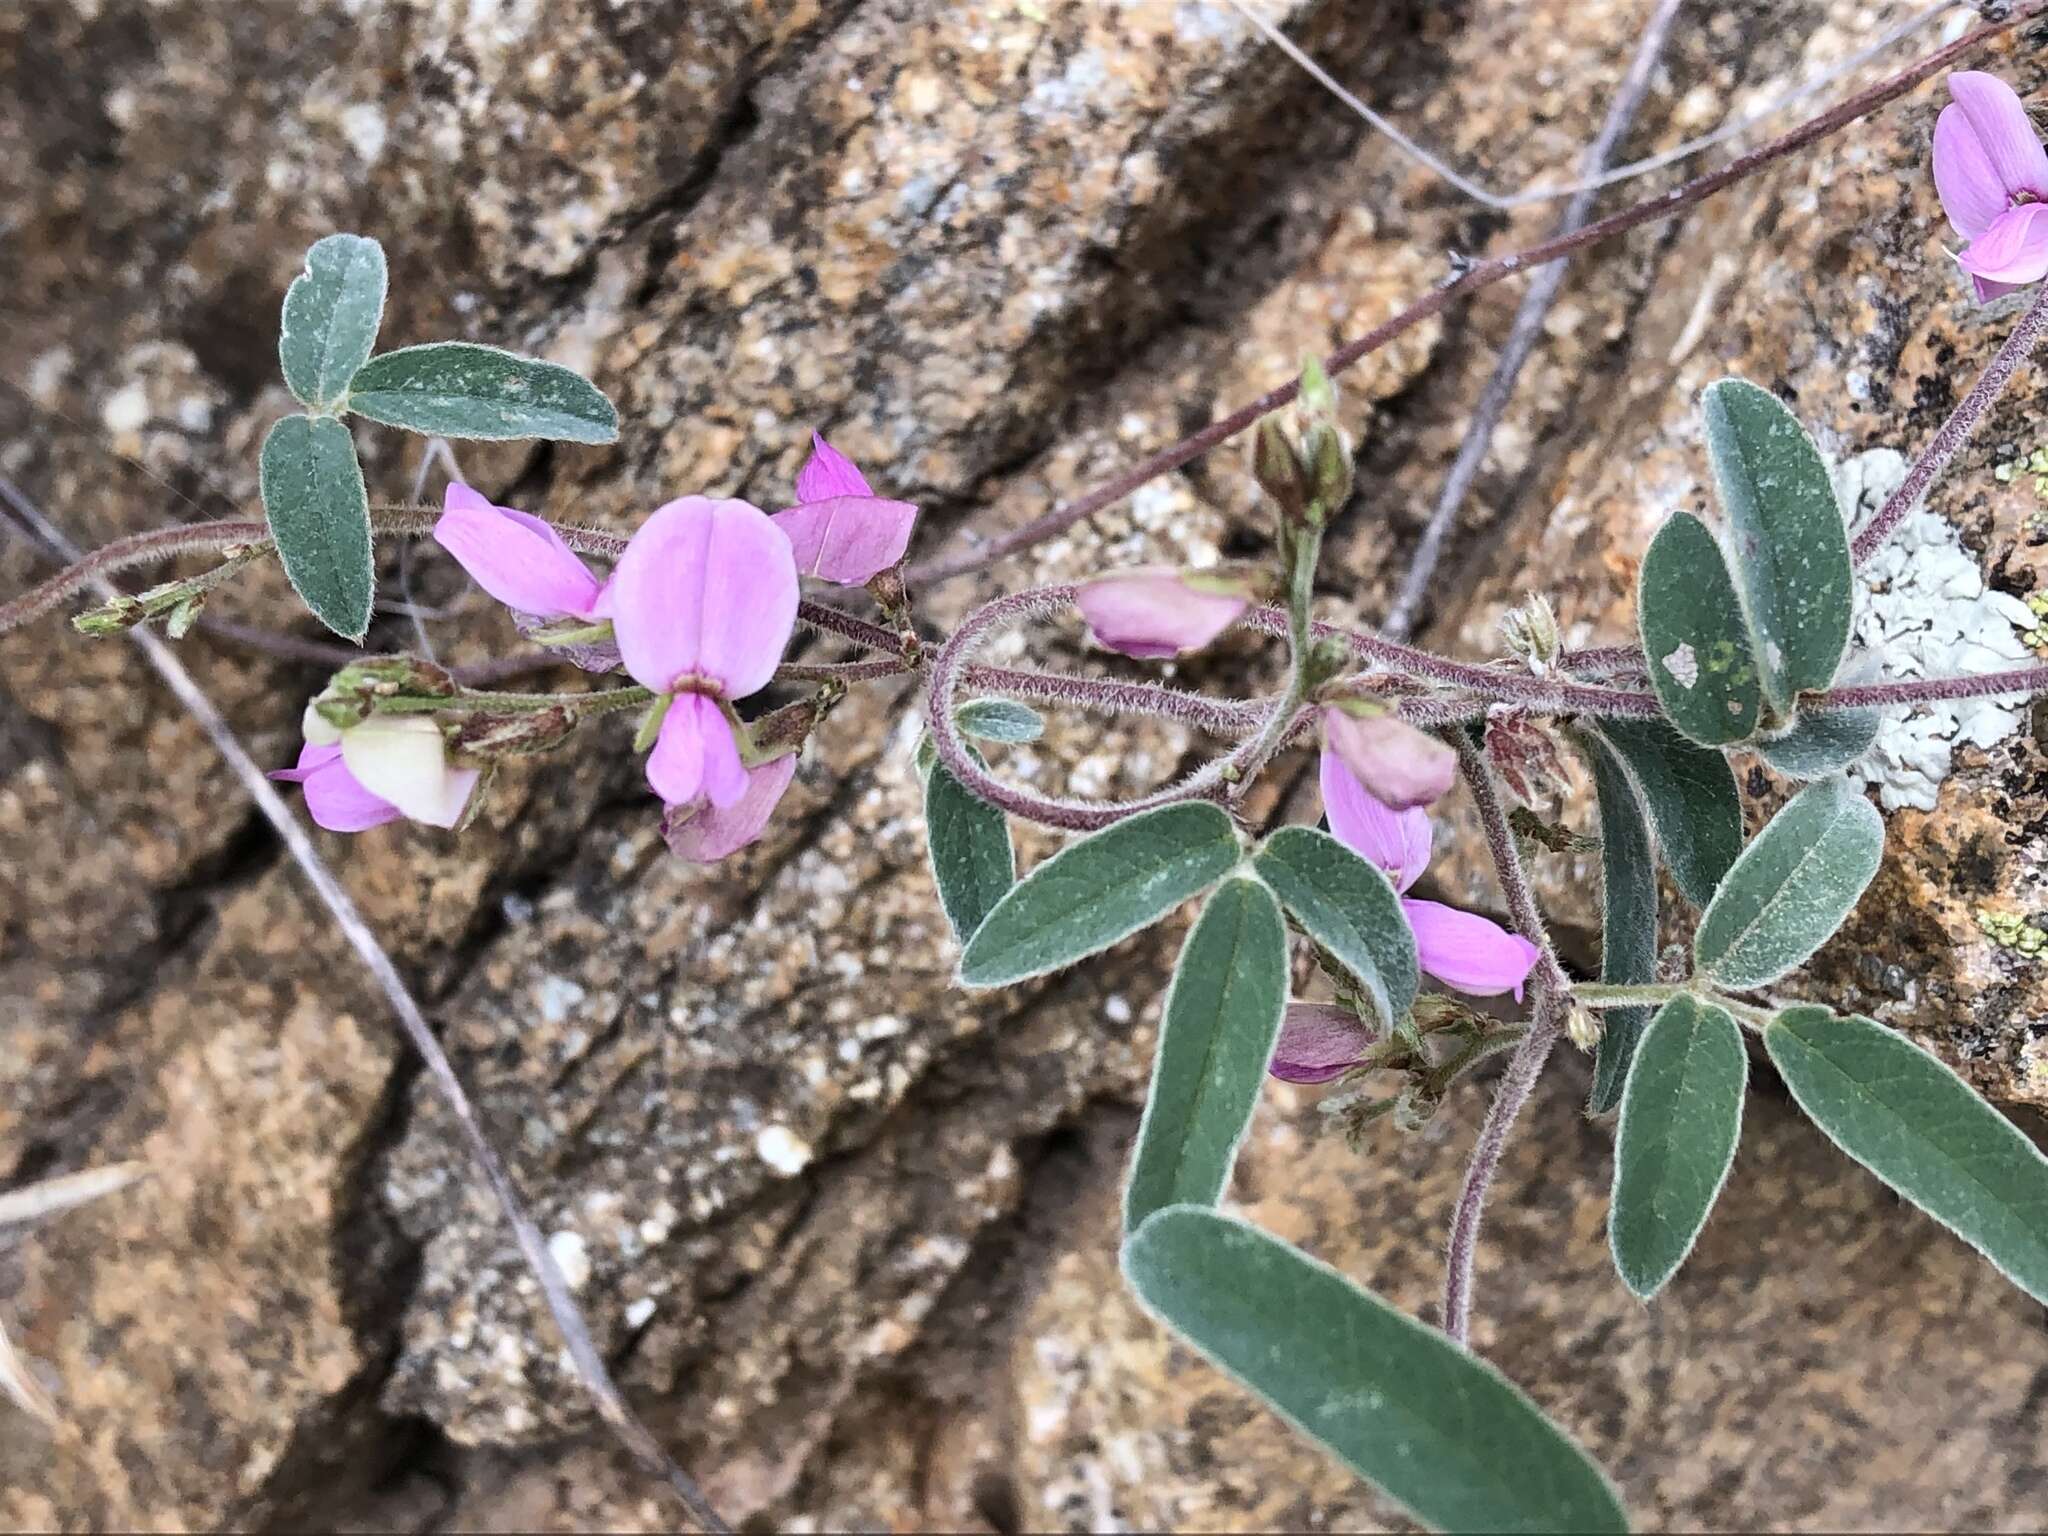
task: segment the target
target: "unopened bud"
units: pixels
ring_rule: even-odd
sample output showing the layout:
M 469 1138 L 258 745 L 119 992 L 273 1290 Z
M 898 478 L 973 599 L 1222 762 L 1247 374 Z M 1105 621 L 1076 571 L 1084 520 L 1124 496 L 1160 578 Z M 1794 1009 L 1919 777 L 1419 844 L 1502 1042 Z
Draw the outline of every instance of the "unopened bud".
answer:
M 1541 594 L 1530 594 L 1521 605 L 1504 613 L 1500 621 L 1504 643 L 1509 652 L 1525 662 L 1536 675 L 1547 675 L 1555 665 L 1561 652 L 1561 636 L 1555 615 L 1548 601 Z
M 1595 1050 L 1603 1036 L 1603 1024 L 1598 1015 L 1578 1003 L 1573 1003 L 1567 1015 L 1565 1027 L 1567 1035 L 1574 1045 L 1581 1050 L 1589 1053 Z
M 1322 710 L 1325 746 L 1368 793 L 1391 810 L 1404 810 L 1432 803 L 1449 789 L 1456 773 L 1457 755 L 1450 746 L 1401 719 L 1379 701 L 1353 698 L 1334 701 Z
M 1305 517 L 1311 497 L 1309 473 L 1294 444 L 1277 417 L 1268 416 L 1260 420 L 1254 436 L 1253 459 L 1254 476 L 1261 488 L 1277 505 L 1284 521 L 1300 521 Z
M 166 634 L 172 641 L 183 640 L 196 625 L 203 609 L 205 598 L 203 592 L 195 592 L 174 606 L 169 612 L 166 624 Z
M 1249 605 L 1255 589 L 1251 581 L 1222 572 L 1186 572 L 1167 567 L 1139 567 L 1095 578 L 1080 585 L 1075 601 L 1094 638 L 1105 647 L 1141 659 L 1162 659 L 1202 649 L 1237 620 Z
M 1296 405 L 1306 426 L 1320 420 L 1334 423 L 1338 395 L 1320 360 L 1312 354 L 1306 354 L 1303 359 Z
M 894 615 L 903 615 L 907 604 L 907 588 L 904 580 L 902 567 L 899 563 L 877 573 L 864 584 L 885 612 Z
M 77 615 L 72 620 L 73 628 L 84 635 L 101 636 L 117 633 L 134 627 L 146 618 L 147 614 L 141 602 L 135 597 L 122 595 Z
M 749 732 L 756 757 L 764 760 L 796 751 L 826 716 L 847 695 L 844 683 L 831 683 L 823 686 L 811 697 L 775 710 L 752 723 Z
M 1307 462 L 1311 493 L 1310 517 L 1322 522 L 1342 508 L 1350 496 L 1354 474 L 1352 451 L 1347 436 L 1333 423 L 1320 423 L 1309 429 L 1304 439 L 1304 457 Z

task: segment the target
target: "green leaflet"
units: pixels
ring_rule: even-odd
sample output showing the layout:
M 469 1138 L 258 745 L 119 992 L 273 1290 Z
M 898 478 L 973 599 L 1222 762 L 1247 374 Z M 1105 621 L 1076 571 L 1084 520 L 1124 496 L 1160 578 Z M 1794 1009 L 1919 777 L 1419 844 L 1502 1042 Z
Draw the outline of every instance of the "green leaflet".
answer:
M 1235 828 L 1221 807 L 1192 800 L 1141 813 L 1074 842 L 1035 869 L 997 904 L 965 947 L 959 976 L 971 989 L 1001 986 L 1057 969 L 1106 948 L 1159 920 L 1226 874 L 1242 856 Z
M 925 818 L 929 855 L 940 902 L 957 939 L 964 945 L 1015 882 L 1014 850 L 1005 813 L 970 793 L 943 765 L 933 761 L 925 771 Z
M 1727 1177 L 1739 1138 L 1748 1059 L 1739 1027 L 1724 1009 L 1682 993 L 1662 1006 L 1642 1039 L 1628 1078 L 1618 1125 L 1609 1226 L 1610 1246 L 1618 1272 L 1634 1295 L 1647 1300 L 1661 1289 L 1691 1250 Z
M 1880 814 L 1841 778 L 1810 784 L 1783 807 L 1743 852 L 1702 917 L 1694 944 L 1700 974 L 1722 987 L 1737 990 L 1769 984 L 1802 962 L 1835 932 L 1873 878 L 1882 856 L 1884 829 Z
M 371 355 L 386 300 L 387 274 L 383 251 L 375 240 L 351 234 L 334 234 L 316 242 L 307 250 L 303 271 L 290 285 L 283 304 L 278 348 L 281 371 L 293 394 L 305 404 L 321 411 L 341 401 L 353 376 Z
M 1124 1203 L 1127 1233 L 1158 1209 L 1175 1204 L 1212 1205 L 1220 1198 L 1259 1096 L 1288 995 L 1288 945 L 1285 924 L 1271 892 L 1254 880 L 1234 876 L 1215 888 L 1185 943 L 1174 972 Z
M 360 643 L 370 623 L 373 591 L 373 569 L 367 492 L 349 429 L 335 418 L 292 415 L 277 421 L 266 436 L 260 453 L 260 491 L 269 526 L 288 578 L 311 610 L 335 633 Z
M 1744 380 L 1731 378 L 1709 385 L 1702 400 L 1707 442 L 1729 534 L 1729 544 L 1764 691 L 1781 712 L 1790 713 L 1800 691 L 1829 687 L 1846 647 L 1853 615 L 1853 577 L 1847 533 L 1826 467 L 1800 423 L 1774 395 Z
M 1266 1233 L 1210 1210 L 1184 1204 L 1155 1213 L 1127 1240 L 1122 1257 L 1125 1277 L 1150 1311 L 1287 1420 L 1431 1526 L 1450 1531 L 1621 1533 L 1627 1522 L 1617 1495 L 1596 1465 L 1519 1390 L 1490 1366 L 1326 1266 Z
M 1943 1064 L 1904 1038 L 1863 1016 L 1835 1016 L 1823 1007 L 1805 1006 L 1784 1010 L 1764 1029 L 1766 1050 L 1801 1108 L 1842 1150 L 1907 1199 L 1959 1235 L 2034 1299 L 2048 1304 L 2048 1162 L 2034 1144 Z
M 1606 740 L 1592 733 L 1573 733 L 1593 772 L 1602 836 L 1603 922 L 1600 980 L 1607 983 L 1648 983 L 1657 980 L 1658 946 L 1658 894 L 1655 867 L 1643 808 L 1620 760 Z M 1602 1016 L 1603 1029 L 1596 1053 L 1594 1083 L 1588 1106 L 1589 1113 L 1606 1113 L 1618 1105 L 1632 1055 L 1653 1010 L 1644 1006 L 1605 1010 Z
M 463 342 L 437 342 L 404 348 L 373 357 L 351 379 L 344 408 L 375 421 L 421 433 L 461 439 L 496 440 L 536 438 L 600 444 L 617 440 L 617 415 L 609 400 L 588 381 L 568 368 L 486 346 Z
M 1664 709 L 1681 733 L 1708 747 L 1743 740 L 1753 732 L 1760 714 L 1762 700 L 1755 660 L 1729 571 L 1713 535 L 1691 513 L 1679 512 L 1670 516 L 1654 537 L 1643 559 L 1638 588 L 1638 621 L 1653 687 Z
M 1881 711 L 1874 709 L 1851 709 L 1801 715 L 1790 730 L 1779 737 L 1753 742 L 1754 749 L 1770 767 L 1789 778 L 1805 781 L 1822 778 L 1837 772 L 1864 756 L 1871 749 L 1882 723 Z
M 1274 890 L 1289 913 L 1364 986 L 1380 1010 L 1382 1024 L 1391 1029 L 1408 1016 L 1420 981 L 1414 937 L 1391 884 L 1380 870 L 1324 831 L 1295 826 L 1278 829 L 1261 847 L 1252 861 L 1260 877 Z
M 1004 698 L 983 698 L 967 701 L 956 708 L 954 717 L 962 732 L 983 740 L 1006 744 L 1028 743 L 1039 738 L 1045 728 L 1041 716 L 1027 705 Z
M 1647 806 L 1661 852 L 1681 893 L 1696 906 L 1706 906 L 1742 849 L 1744 824 L 1741 800 L 1733 772 L 1721 750 L 1698 746 L 1660 720 L 1609 719 L 1598 722 L 1597 730 L 1623 760 Z

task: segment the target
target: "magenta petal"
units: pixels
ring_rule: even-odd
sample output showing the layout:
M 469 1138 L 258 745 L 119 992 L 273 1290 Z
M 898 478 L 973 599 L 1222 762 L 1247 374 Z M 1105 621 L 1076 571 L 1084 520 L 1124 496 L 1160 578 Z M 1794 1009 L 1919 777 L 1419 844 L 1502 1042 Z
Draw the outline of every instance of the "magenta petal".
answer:
M 1933 138 L 1933 173 L 1939 198 L 1953 228 L 1965 241 L 1978 238 L 2009 205 L 2009 198 L 1996 170 L 1960 106 L 1951 104 L 1939 114 Z
M 1958 256 L 1958 263 L 1973 276 L 2004 284 L 2021 285 L 2036 282 L 2048 275 L 2048 203 L 2031 203 L 2014 208 L 2000 216 Z
M 546 521 L 515 509 L 496 507 L 470 487 L 453 482 L 446 491 L 443 514 L 434 527 L 434 537 L 486 592 L 517 611 L 544 616 L 589 616 L 599 592 L 599 581 Z
M 756 692 L 773 675 L 793 628 L 798 599 L 798 579 L 789 541 L 763 512 L 743 501 L 685 497 L 659 508 L 632 538 L 603 593 L 597 611 L 611 617 L 627 672 L 646 687 L 665 692 L 693 678 L 711 683 L 732 699 Z
M 2018 290 L 2026 285 L 1994 282 L 1972 274 L 1971 279 L 1973 285 L 1976 301 L 1980 303 L 1988 303 Z
M 1983 72 L 1961 71 L 1947 77 L 1950 91 L 1992 166 L 2008 198 L 2017 191 L 2048 198 L 2048 156 L 2016 92 L 2000 78 Z
M 400 809 L 363 788 L 340 760 L 339 747 L 308 749 L 333 754 L 308 772 L 302 782 L 306 810 L 315 824 L 329 831 L 344 833 L 360 832 L 403 818 Z
M 799 502 L 810 502 L 848 496 L 871 497 L 872 488 L 851 461 L 830 446 L 822 435 L 814 432 L 812 453 L 798 473 L 795 485 L 796 497 Z
M 319 745 L 303 743 L 294 768 L 270 772 L 267 777 L 278 782 L 302 784 L 318 769 L 340 758 L 341 750 L 338 742 Z
M 843 585 L 859 585 L 899 563 L 906 551 L 918 511 L 914 504 L 866 496 L 839 496 L 809 502 L 774 515 L 773 521 L 789 540 L 799 573 Z
M 736 803 L 724 808 L 703 801 L 691 806 L 670 806 L 663 816 L 663 834 L 671 850 L 689 862 L 713 863 L 759 840 L 793 778 L 798 760 L 792 752 L 746 772 L 746 791 Z
M 1170 567 L 1138 567 L 1087 581 L 1079 587 L 1075 602 L 1096 641 L 1107 648 L 1141 659 L 1160 659 L 1202 649 L 1235 622 L 1249 605 L 1247 596 L 1192 586 L 1182 571 Z
M 1390 713 L 1357 714 L 1333 705 L 1322 712 L 1327 749 L 1334 751 L 1365 791 L 1396 812 L 1431 803 L 1448 790 L 1455 775 L 1457 758 L 1454 749 Z
M 1426 869 L 1432 848 L 1432 825 L 1426 810 L 1416 808 L 1395 812 L 1369 794 L 1352 775 L 1335 752 L 1326 748 L 1321 756 L 1320 775 L 1324 809 L 1333 834 L 1354 851 L 1381 869 L 1401 893 L 1409 889 Z
M 687 805 L 705 796 L 709 774 L 708 761 L 719 737 L 726 739 L 725 754 L 737 755 L 731 744 L 731 728 L 713 700 L 699 694 L 676 695 L 666 712 L 645 768 L 650 787 L 668 805 Z
M 1511 992 L 1520 1001 L 1523 984 L 1539 953 L 1534 944 L 1487 918 L 1432 901 L 1404 898 L 1401 904 L 1415 937 L 1420 966 L 1424 971 L 1460 992 L 1480 996 Z
M 1326 1082 L 1361 1062 L 1376 1039 L 1372 1031 L 1351 1010 L 1331 1004 L 1288 1003 L 1268 1072 L 1278 1080 L 1311 1085 Z

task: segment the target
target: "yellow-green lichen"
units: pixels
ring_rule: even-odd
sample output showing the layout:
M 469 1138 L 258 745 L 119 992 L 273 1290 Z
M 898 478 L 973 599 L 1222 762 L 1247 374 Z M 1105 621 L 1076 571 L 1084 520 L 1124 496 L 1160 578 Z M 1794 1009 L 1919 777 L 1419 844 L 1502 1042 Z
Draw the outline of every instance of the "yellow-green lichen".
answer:
M 2021 636 L 2023 643 L 2036 650 L 2048 650 L 2048 622 L 2043 622 L 2023 631 Z M 2037 592 L 2027 597 L 2024 604 L 2037 620 L 2048 621 L 2048 593 Z
M 1980 929 L 1996 944 L 2028 958 L 2036 958 L 2048 949 L 2048 933 L 2019 914 L 1997 913 L 1981 909 L 1975 915 Z

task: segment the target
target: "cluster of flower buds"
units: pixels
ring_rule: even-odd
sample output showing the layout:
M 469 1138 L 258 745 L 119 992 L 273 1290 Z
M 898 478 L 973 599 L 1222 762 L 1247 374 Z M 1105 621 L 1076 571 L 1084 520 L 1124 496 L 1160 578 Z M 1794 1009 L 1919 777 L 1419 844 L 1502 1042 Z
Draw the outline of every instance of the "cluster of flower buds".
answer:
M 433 536 L 485 591 L 511 609 L 522 630 L 591 671 L 622 669 L 653 698 L 641 729 L 648 783 L 665 804 L 664 833 L 679 853 L 702 862 L 720 858 L 758 839 L 795 774 L 796 754 L 817 711 L 803 704 L 801 731 L 788 710 L 750 727 L 734 707 L 769 684 L 793 634 L 803 576 L 849 585 L 875 582 L 895 572 L 907 548 L 917 513 L 914 504 L 877 497 L 852 463 L 818 437 L 796 482 L 796 504 L 771 517 L 746 501 L 689 495 L 660 506 L 633 535 L 608 578 L 600 579 L 548 522 L 520 510 L 496 506 L 466 485 L 450 485 Z M 463 820 L 483 766 L 500 757 L 544 749 L 565 737 L 575 720 L 573 701 L 522 714 L 467 716 L 444 725 L 432 712 L 432 698 L 455 692 L 444 674 L 406 658 L 346 669 L 307 713 L 306 746 L 295 768 L 274 776 L 304 784 L 310 815 L 329 830 L 355 831 L 403 817 L 445 827 Z M 389 712 L 402 695 L 406 713 Z

